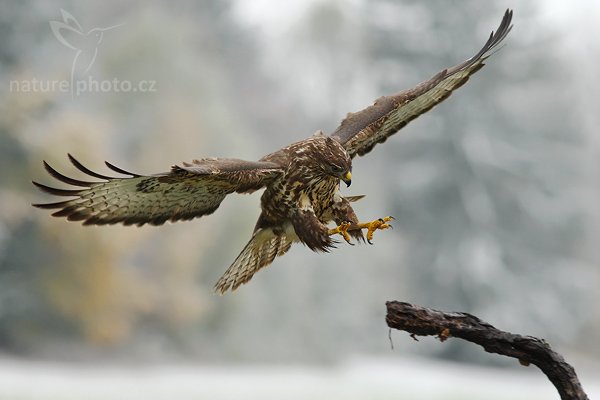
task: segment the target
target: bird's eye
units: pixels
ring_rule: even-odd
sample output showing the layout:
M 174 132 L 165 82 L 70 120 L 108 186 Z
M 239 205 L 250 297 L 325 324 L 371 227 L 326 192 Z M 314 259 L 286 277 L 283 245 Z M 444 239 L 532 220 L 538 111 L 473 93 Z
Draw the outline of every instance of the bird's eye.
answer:
M 340 166 L 336 165 L 332 165 L 331 168 L 332 172 L 336 173 L 337 174 L 344 172 L 344 168 Z

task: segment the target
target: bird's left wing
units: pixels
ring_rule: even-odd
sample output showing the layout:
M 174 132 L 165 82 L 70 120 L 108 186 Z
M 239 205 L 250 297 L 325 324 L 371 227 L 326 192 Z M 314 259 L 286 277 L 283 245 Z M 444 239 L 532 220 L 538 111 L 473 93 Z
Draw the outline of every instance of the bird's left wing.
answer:
M 496 32 L 491 34 L 488 40 L 479 52 L 469 59 L 451 68 L 445 69 L 428 80 L 421 83 L 415 87 L 395 94 L 377 99 L 373 105 L 359 112 L 349 114 L 331 136 L 340 142 L 352 157 L 357 155 L 361 156 L 369 152 L 377 143 L 381 143 L 411 121 L 449 97 L 452 91 L 466 83 L 470 76 L 483 67 L 485 61 L 511 30 L 512 10 L 507 10 Z
M 127 177 L 113 177 L 102 175 L 90 170 L 70 155 L 69 159 L 77 169 L 90 176 L 102 180 L 98 182 L 83 181 L 63 175 L 44 162 L 47 172 L 58 181 L 78 187 L 78 189 L 59 189 L 33 182 L 40 189 L 52 195 L 74 197 L 68 200 L 53 203 L 33 204 L 37 207 L 47 209 L 58 209 L 52 215 L 74 221 L 83 221 L 83 225 L 99 225 L 120 223 L 140 226 L 145 224 L 160 225 L 168 221 L 188 220 L 213 213 L 228 194 L 236 192 L 241 193 L 249 193 L 264 187 L 283 172 L 281 167 L 274 163 L 261 161 L 255 162 L 234 159 L 212 158 L 198 160 L 178 166 L 173 166 L 168 173 L 145 176 L 126 171 L 107 162 L 107 166 L 114 171 Z

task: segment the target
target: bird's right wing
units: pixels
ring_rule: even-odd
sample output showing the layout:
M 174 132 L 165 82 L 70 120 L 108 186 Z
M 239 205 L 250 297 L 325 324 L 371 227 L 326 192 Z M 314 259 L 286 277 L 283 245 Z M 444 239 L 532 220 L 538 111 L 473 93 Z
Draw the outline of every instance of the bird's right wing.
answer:
M 107 162 L 109 168 L 128 177 L 113 177 L 102 175 L 90 170 L 70 155 L 69 159 L 77 169 L 90 176 L 102 180 L 98 182 L 83 181 L 62 175 L 44 161 L 47 172 L 58 181 L 79 187 L 78 189 L 59 189 L 33 182 L 41 190 L 56 196 L 74 197 L 68 200 L 52 203 L 32 204 L 36 207 L 47 209 L 58 209 L 52 215 L 74 221 L 83 221 L 83 225 L 99 225 L 120 223 L 140 226 L 145 224 L 160 225 L 168 221 L 188 220 L 213 213 L 228 194 L 236 192 L 241 193 L 249 193 L 266 186 L 283 172 L 281 167 L 274 163 L 261 161 L 255 162 L 234 159 L 212 158 L 198 160 L 178 166 L 173 166 L 170 172 L 147 176 L 140 175 L 126 171 Z

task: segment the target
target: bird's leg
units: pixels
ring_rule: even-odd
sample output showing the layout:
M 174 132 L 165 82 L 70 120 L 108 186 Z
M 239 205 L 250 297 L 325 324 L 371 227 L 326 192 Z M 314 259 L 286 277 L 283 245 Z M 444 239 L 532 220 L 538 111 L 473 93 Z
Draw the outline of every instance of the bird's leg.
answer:
M 391 224 L 387 223 L 395 219 L 391 216 L 386 216 L 386 217 L 364 223 L 357 223 L 355 224 L 346 222 L 341 224 L 335 228 L 328 230 L 329 235 L 340 234 L 350 245 L 350 237 L 348 231 L 367 229 L 367 243 L 372 244 L 371 240 L 373 239 L 374 232 L 377 230 L 384 230 L 389 228 L 393 228 Z
M 353 245 L 350 240 L 350 236 L 348 233 L 348 231 L 352 224 L 349 222 L 343 222 L 335 228 L 331 229 L 329 229 L 328 233 L 331 237 L 331 235 L 340 234 L 348 244 Z

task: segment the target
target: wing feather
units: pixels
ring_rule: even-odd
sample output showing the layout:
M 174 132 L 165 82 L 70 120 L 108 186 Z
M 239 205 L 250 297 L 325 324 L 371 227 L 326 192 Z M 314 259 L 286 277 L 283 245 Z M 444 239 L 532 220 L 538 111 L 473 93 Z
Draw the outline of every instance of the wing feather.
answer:
M 77 169 L 86 174 L 96 178 L 109 180 L 113 179 L 117 179 L 116 178 L 96 173 L 96 172 L 92 171 L 86 167 L 82 164 L 70 154 L 68 154 L 68 157 L 70 161 Z
M 388 138 L 414 119 L 426 112 L 450 96 L 452 92 L 466 83 L 471 75 L 484 66 L 484 62 L 508 34 L 512 28 L 512 10 L 507 10 L 496 32 L 492 32 L 486 43 L 476 55 L 454 67 L 443 70 L 414 88 L 402 91 L 393 95 L 379 98 L 369 107 L 356 113 L 351 113 L 343 120 L 341 125 L 330 135 L 342 144 L 352 157 L 357 155 L 361 156 L 369 152 L 376 144 L 385 142 Z
M 144 176 L 129 172 L 107 162 L 109 168 L 129 177 L 109 177 L 90 170 L 69 154 L 70 160 L 76 168 L 88 175 L 103 180 L 99 182 L 89 182 L 71 178 L 58 172 L 44 161 L 45 169 L 51 176 L 61 182 L 85 188 L 81 189 L 60 189 L 34 182 L 32 183 L 43 191 L 56 196 L 75 197 L 71 200 L 33 205 L 40 208 L 57 210 L 52 215 L 58 217 L 65 217 L 71 221 L 82 221 L 86 225 L 99 225 L 121 223 L 125 225 L 161 225 L 168 221 L 188 220 L 214 212 L 227 195 L 234 192 L 249 193 L 265 186 L 282 173 L 282 168 L 272 162 L 254 162 L 232 159 L 213 158 L 198 160 L 178 166 L 173 166 L 169 173 Z
M 135 174 L 118 167 L 112 164 L 107 161 L 105 161 L 105 165 L 112 170 L 116 172 L 124 175 L 128 175 L 134 177 L 139 177 L 142 175 Z

